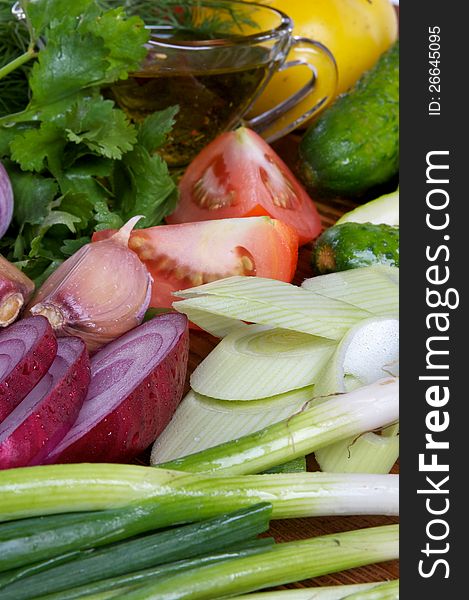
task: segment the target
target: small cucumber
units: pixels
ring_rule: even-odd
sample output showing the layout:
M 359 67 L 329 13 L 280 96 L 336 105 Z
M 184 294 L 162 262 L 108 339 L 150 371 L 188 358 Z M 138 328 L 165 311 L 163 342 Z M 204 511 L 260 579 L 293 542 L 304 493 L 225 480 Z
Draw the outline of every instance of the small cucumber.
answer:
M 346 222 L 332 227 L 323 232 L 315 244 L 312 257 L 313 266 L 318 274 L 322 274 L 362 267 L 379 263 L 399 267 L 399 229 L 385 224 L 360 223 Z
M 329 194 L 353 197 L 361 196 L 371 189 L 389 182 L 398 173 L 399 163 L 399 41 L 386 51 L 372 69 L 366 72 L 351 91 L 339 97 L 331 106 L 326 109 L 312 126 L 308 129 L 299 146 L 300 163 L 299 168 L 300 175 L 307 187 Z

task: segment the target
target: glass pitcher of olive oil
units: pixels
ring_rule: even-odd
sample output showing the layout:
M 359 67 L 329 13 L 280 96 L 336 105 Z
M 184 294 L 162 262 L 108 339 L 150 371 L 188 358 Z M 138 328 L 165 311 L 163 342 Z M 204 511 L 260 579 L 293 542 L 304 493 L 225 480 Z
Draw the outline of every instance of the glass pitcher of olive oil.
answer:
M 157 1 L 129 2 L 130 10 L 142 17 L 151 33 L 146 59 L 139 70 L 106 90 L 105 94 L 116 102 L 134 122 L 142 122 L 149 114 L 175 105 L 179 107 L 175 124 L 166 145 L 159 151 L 171 167 L 184 166 L 212 140 L 221 133 L 242 123 L 254 129 L 270 142 L 304 122 L 325 106 L 334 94 L 337 77 L 335 61 L 327 49 L 316 41 L 292 36 L 293 23 L 287 15 L 268 6 L 234 0 L 194 0 L 187 2 L 164 0 L 166 16 L 162 18 L 163 7 Z M 273 73 L 300 65 L 307 66 L 311 72 L 311 80 L 290 98 L 271 110 L 250 121 L 243 121 L 244 116 L 262 91 Z M 298 119 L 293 109 L 300 104 L 302 116 Z

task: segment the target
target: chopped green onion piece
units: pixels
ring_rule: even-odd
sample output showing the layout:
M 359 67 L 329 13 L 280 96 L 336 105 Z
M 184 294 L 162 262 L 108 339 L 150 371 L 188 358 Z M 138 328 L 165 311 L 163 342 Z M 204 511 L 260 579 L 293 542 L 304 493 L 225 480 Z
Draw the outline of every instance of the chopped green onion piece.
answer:
M 327 339 L 299 332 L 256 325 L 242 327 L 224 338 L 195 370 L 191 377 L 191 386 L 195 392 L 213 398 L 224 400 L 256 400 L 280 394 L 314 384 L 320 373 L 332 356 L 336 347 L 336 343 Z
M 398 528 L 395 524 L 334 534 L 295 542 L 279 544 L 263 553 L 250 557 L 230 560 L 223 563 L 204 567 L 175 575 L 157 583 L 146 585 L 116 597 L 131 600 L 206 600 L 246 593 L 268 587 L 277 586 L 355 567 L 398 558 Z
M 241 596 L 231 597 L 231 600 L 344 600 L 349 598 L 351 594 L 355 594 L 359 592 L 366 592 L 375 589 L 379 589 L 383 582 L 372 582 L 372 583 L 326 586 L 274 591 L 258 592 Z M 389 582 L 384 582 L 385 586 Z
M 205 311 L 219 316 L 306 333 L 338 341 L 356 322 L 373 315 L 371 313 L 345 302 L 317 294 L 290 284 L 265 278 L 234 276 L 175 293 L 175 295 L 186 299 L 173 304 L 175 309 L 188 315 L 190 319 L 199 324 L 193 313 L 189 314 L 187 308 Z
M 306 280 L 301 284 L 302 288 L 328 298 L 343 301 L 367 311 L 373 315 L 378 316 L 397 317 L 399 312 L 399 268 L 385 265 L 373 265 L 367 267 L 363 267 L 314 277 Z
M 249 402 L 241 401 L 224 401 L 206 397 L 190 391 L 179 405 L 171 421 L 154 443 L 151 455 L 151 464 L 161 463 L 203 450 L 256 431 L 290 416 L 302 408 L 313 396 L 313 385 L 299 390 L 295 390 L 280 395 Z
M 398 475 L 302 473 L 225 477 L 186 473 L 134 465 L 98 464 L 70 464 L 29 467 L 0 471 L 0 520 L 11 520 L 30 516 L 114 508 L 133 501 L 154 498 L 161 508 L 159 526 L 206 518 L 268 500 L 273 506 L 272 519 L 343 514 L 365 514 L 396 515 L 398 511 Z
M 399 416 L 398 395 L 399 383 L 397 378 L 386 378 L 344 394 L 317 399 L 309 403 L 305 409 L 285 420 L 254 433 L 203 451 L 163 464 L 165 468 L 194 472 L 215 472 L 227 474 L 256 473 L 305 455 L 331 444 L 396 422 Z

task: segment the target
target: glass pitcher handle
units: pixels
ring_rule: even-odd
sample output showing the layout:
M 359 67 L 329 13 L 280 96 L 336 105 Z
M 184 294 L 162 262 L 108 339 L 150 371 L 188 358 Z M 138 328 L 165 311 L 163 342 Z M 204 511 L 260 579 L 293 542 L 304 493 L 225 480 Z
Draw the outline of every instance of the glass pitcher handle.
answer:
M 281 72 L 293 67 L 303 66 L 311 70 L 311 77 L 304 86 L 288 98 L 273 108 L 249 120 L 244 120 L 243 124 L 259 133 L 266 141 L 271 142 L 285 135 L 300 126 L 326 106 L 333 99 L 337 86 L 337 66 L 334 58 L 330 51 L 322 44 L 308 38 L 295 36 L 287 60 L 277 72 Z M 297 115 L 300 109 L 300 116 Z

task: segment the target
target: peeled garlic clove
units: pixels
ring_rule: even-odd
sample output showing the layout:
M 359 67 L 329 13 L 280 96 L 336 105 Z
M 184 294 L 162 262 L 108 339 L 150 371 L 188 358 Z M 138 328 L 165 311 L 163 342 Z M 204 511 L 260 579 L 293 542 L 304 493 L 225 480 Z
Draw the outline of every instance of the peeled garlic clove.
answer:
M 24 305 L 28 302 L 34 290 L 34 283 L 16 267 L 0 254 L 0 327 L 5 327 L 15 321 Z
M 135 224 L 141 217 L 134 217 L 109 239 L 85 245 L 67 260 L 46 280 L 29 306 L 30 313 L 34 315 L 40 314 L 47 317 L 58 336 L 71 335 L 81 337 L 85 342 L 89 351 L 94 351 L 141 323 L 150 302 L 152 279 L 145 266 L 134 252 L 128 248 L 129 235 Z

